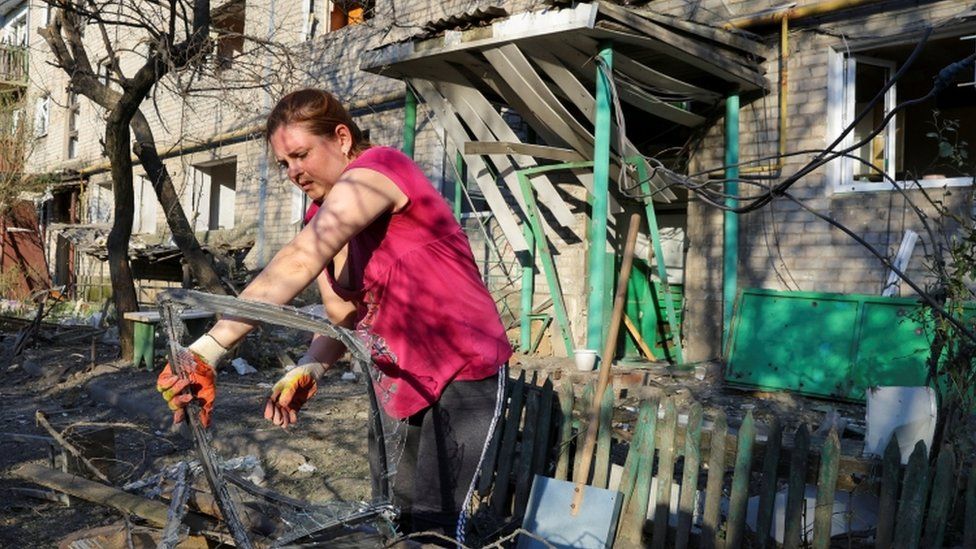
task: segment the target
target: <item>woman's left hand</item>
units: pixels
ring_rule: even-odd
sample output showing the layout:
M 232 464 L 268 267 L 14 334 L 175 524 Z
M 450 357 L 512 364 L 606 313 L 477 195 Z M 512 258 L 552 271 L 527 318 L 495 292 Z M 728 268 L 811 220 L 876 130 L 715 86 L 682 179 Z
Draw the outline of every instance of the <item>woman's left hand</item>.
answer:
M 286 427 L 297 422 L 297 413 L 306 402 L 315 395 L 317 388 L 316 380 L 324 370 L 323 364 L 311 363 L 297 366 L 285 374 L 273 387 L 272 392 L 266 404 L 264 417 L 278 426 Z

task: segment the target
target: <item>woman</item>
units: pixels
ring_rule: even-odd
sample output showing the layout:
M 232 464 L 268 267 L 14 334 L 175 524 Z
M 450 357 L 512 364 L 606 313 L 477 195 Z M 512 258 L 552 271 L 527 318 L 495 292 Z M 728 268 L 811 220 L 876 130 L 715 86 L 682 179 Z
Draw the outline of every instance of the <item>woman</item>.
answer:
M 373 352 L 373 382 L 384 414 L 403 423 L 405 446 L 392 486 L 394 503 L 401 507 L 404 530 L 446 529 L 449 533 L 470 491 L 496 405 L 498 373 L 512 352 L 492 299 L 481 279 L 467 239 L 448 207 L 416 164 L 395 149 L 371 146 L 339 102 L 326 91 L 307 89 L 285 95 L 268 116 L 266 137 L 279 165 L 315 204 L 302 231 L 282 249 L 241 294 L 240 298 L 284 305 L 317 278 L 327 314 L 333 322 L 368 334 Z M 254 326 L 248 322 L 225 318 L 189 347 L 195 361 L 195 373 L 181 381 L 167 364 L 157 383 L 179 423 L 192 396 L 180 394 L 188 385 L 201 403 L 201 422 L 208 425 L 214 402 L 214 364 Z M 302 405 L 316 393 L 316 381 L 344 352 L 337 340 L 316 336 L 299 364 L 276 383 L 265 407 L 264 417 L 284 428 L 296 422 Z M 374 478 L 379 470 L 371 459 Z

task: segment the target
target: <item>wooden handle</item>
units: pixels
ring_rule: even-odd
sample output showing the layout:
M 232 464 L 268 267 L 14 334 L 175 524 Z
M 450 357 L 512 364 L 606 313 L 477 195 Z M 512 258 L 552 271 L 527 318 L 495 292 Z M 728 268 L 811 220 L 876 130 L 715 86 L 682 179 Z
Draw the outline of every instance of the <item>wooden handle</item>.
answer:
M 576 482 L 575 493 L 572 505 L 572 515 L 578 512 L 583 495 L 583 488 L 587 481 L 596 443 L 601 404 L 602 399 L 610 381 L 611 365 L 625 305 L 628 284 L 633 264 L 633 256 L 640 225 L 640 214 L 631 214 L 627 237 L 623 254 L 623 262 L 616 290 L 609 328 L 601 360 L 597 387 L 591 407 L 590 418 L 579 469 L 575 473 Z

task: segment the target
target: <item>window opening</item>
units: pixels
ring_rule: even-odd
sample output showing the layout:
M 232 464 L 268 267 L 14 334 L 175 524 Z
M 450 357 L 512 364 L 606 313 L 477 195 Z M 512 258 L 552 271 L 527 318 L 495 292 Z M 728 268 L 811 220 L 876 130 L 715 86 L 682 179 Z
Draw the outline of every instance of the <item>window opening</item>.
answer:
M 213 230 L 234 228 L 234 224 L 236 193 L 236 158 L 231 158 L 195 165 L 194 170 L 193 192 L 195 205 L 194 211 L 196 219 L 195 230 Z
M 66 137 L 67 141 L 66 154 L 68 159 L 72 159 L 76 158 L 78 153 L 79 137 L 78 135 L 80 107 L 77 94 L 73 91 L 69 90 L 66 108 L 67 128 Z
M 232 67 L 234 58 L 242 53 L 244 48 L 245 12 L 245 2 L 241 0 L 232 0 L 216 9 L 212 14 L 212 24 L 211 37 L 213 44 L 213 57 L 216 71 L 221 71 Z
M 372 1 L 333 0 L 330 15 L 330 31 L 334 31 L 345 27 L 363 23 L 366 20 L 372 18 L 374 5 Z
M 973 161 L 976 155 L 976 85 L 965 83 L 948 87 L 934 99 L 899 110 L 885 128 L 852 154 L 858 159 L 845 158 L 832 163 L 829 168 L 837 191 L 892 190 L 892 185 L 882 172 L 900 185 L 934 187 L 969 185 L 973 184 Z M 897 71 L 914 49 L 915 43 L 905 43 L 851 53 L 835 52 L 835 69 L 830 70 L 830 123 L 829 142 L 853 121 Z M 928 41 L 919 57 L 847 137 L 841 147 L 845 148 L 867 137 L 899 102 L 922 96 L 929 92 L 936 76 L 942 68 L 971 54 L 975 45 L 970 37 L 957 36 Z
M 36 99 L 34 122 L 34 132 L 36 137 L 42 137 L 48 134 L 48 130 L 50 103 L 50 97 L 47 93 Z
M 156 207 L 157 201 L 155 193 L 150 180 L 144 175 L 140 175 L 135 182 L 134 189 L 134 208 L 132 234 L 152 234 L 156 232 L 157 225 L 156 220 Z

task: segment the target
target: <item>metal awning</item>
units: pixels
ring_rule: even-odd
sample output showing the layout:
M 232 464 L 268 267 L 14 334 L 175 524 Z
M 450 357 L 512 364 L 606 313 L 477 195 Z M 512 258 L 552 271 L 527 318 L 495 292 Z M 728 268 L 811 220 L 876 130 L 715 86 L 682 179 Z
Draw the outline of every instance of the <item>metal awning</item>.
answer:
M 593 58 L 607 41 L 612 42 L 614 84 L 621 102 L 648 115 L 663 128 L 675 125 L 690 128 L 705 124 L 707 114 L 730 93 L 766 89 L 759 44 L 731 32 L 598 1 L 573 7 L 515 14 L 486 25 L 462 31 L 448 31 L 431 38 L 429 30 L 420 38 L 382 47 L 365 53 L 361 69 L 406 81 L 426 103 L 456 150 L 465 154 L 470 178 L 477 183 L 507 238 L 517 252 L 527 246 L 518 223 L 525 218 L 525 203 L 514 171 L 536 166 L 539 160 L 593 160 L 595 111 L 593 90 L 598 68 Z M 550 180 L 540 177 L 532 180 L 539 200 L 550 211 L 549 223 L 568 227 L 573 221 L 572 212 Z M 507 104 L 546 142 L 547 147 L 523 145 L 498 111 L 497 104 Z M 640 157 L 630 138 L 647 129 L 628 126 L 628 137 L 612 140 L 613 170 L 619 171 L 622 160 Z M 654 200 L 667 202 L 676 198 L 663 181 L 652 177 L 650 184 Z M 589 188 L 592 176 L 576 173 L 581 182 Z M 494 177 L 488 163 L 498 170 Z

